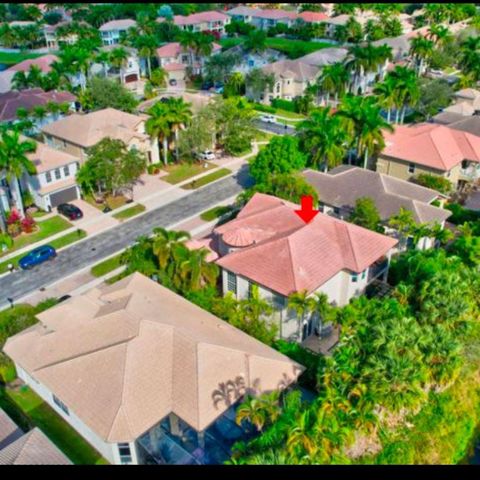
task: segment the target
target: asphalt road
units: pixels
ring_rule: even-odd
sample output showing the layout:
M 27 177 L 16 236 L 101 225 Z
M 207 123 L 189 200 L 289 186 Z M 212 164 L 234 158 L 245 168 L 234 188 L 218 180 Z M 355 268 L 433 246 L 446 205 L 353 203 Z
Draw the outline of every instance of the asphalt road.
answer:
M 0 278 L 0 305 L 8 302 L 8 298 L 15 300 L 60 280 L 92 264 L 96 263 L 133 243 L 140 235 L 149 235 L 154 227 L 167 227 L 199 213 L 213 205 L 234 196 L 253 184 L 246 169 L 242 169 L 237 175 L 231 176 L 195 191 L 189 195 L 158 208 L 118 226 L 59 252 L 57 258 L 52 261 L 40 265 L 28 271 L 18 271 Z
M 257 127 L 270 132 L 277 134 L 284 135 L 282 134 L 295 135 L 296 133 L 296 129 L 288 125 L 284 125 L 284 124 L 264 122 L 260 120 L 256 120 Z

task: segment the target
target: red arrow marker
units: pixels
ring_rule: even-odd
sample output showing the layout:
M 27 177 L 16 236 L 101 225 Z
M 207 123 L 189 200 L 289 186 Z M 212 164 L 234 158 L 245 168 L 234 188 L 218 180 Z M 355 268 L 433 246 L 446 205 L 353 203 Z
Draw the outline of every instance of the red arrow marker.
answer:
M 313 209 L 313 197 L 309 195 L 301 197 L 301 210 L 295 210 L 295 212 L 305 223 L 309 223 L 320 211 Z

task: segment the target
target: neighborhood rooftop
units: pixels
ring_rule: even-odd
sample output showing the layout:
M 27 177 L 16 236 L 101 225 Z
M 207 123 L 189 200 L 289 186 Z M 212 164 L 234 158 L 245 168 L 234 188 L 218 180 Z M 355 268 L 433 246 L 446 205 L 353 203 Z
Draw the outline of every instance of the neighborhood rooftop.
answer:
M 70 410 L 103 439 L 109 442 L 132 442 L 172 412 L 198 431 L 205 429 L 245 393 L 270 391 L 285 388 L 297 378 L 304 368 L 288 358 L 139 273 L 135 273 L 113 285 L 91 290 L 39 315 L 39 324 L 9 339 L 3 349 L 10 357 L 69 406 Z M 222 396 L 222 384 L 241 378 L 244 388 L 228 397 Z
M 252 280 L 274 291 L 287 296 L 294 292 L 305 290 L 311 293 L 341 270 L 345 269 L 359 273 L 386 254 L 391 248 L 397 244 L 397 240 L 320 213 L 307 225 L 293 211 L 300 208 L 294 204 L 269 195 L 256 193 L 234 220 L 215 229 L 214 233 L 222 235 L 225 243 L 233 247 L 247 247 L 224 256 L 216 261 L 221 267 Z

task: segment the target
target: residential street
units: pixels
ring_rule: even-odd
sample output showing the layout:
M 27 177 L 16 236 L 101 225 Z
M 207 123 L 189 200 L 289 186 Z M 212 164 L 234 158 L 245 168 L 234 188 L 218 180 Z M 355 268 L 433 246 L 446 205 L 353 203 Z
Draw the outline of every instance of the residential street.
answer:
M 288 125 L 284 125 L 280 123 L 273 123 L 265 122 L 257 119 L 256 124 L 257 128 L 271 132 L 280 135 L 286 134 L 291 135 L 296 135 L 296 129 Z
M 20 271 L 0 278 L 0 305 L 6 303 L 8 298 L 18 299 L 26 295 L 61 279 L 89 265 L 97 263 L 106 257 L 124 248 L 133 242 L 141 235 L 150 234 L 153 228 L 158 226 L 167 227 L 192 216 L 216 204 L 241 192 L 243 188 L 250 186 L 252 182 L 244 168 L 234 176 L 228 177 L 198 190 L 189 195 L 149 212 L 119 226 L 74 245 L 58 254 L 57 258 L 51 262 L 39 266 L 29 271 Z

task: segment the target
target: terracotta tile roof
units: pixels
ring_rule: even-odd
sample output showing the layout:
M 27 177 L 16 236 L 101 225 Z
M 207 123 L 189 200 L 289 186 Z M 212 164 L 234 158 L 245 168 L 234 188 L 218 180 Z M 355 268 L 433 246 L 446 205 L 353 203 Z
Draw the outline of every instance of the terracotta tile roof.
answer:
M 11 121 L 16 119 L 16 113 L 19 108 L 23 108 L 30 110 L 37 106 L 41 105 L 43 106 L 50 102 L 60 103 L 69 102 L 74 102 L 77 98 L 69 92 L 61 91 L 52 91 L 46 92 L 39 88 L 19 91 L 10 91 L 0 95 L 0 122 L 5 121 Z
M 383 155 L 418 164 L 442 171 L 448 171 L 465 160 L 480 162 L 480 138 L 465 132 L 455 130 L 443 125 L 425 123 L 412 126 L 397 126 L 394 133 L 384 132 L 386 147 L 383 151 Z
M 249 279 L 269 289 L 286 296 L 294 292 L 305 290 L 312 293 L 342 269 L 360 273 L 390 250 L 398 242 L 396 240 L 320 213 L 310 223 L 305 224 L 294 212 L 299 206 L 272 196 L 256 193 L 234 220 L 213 230 L 216 235 L 223 236 L 235 230 L 242 230 L 242 246 L 248 233 L 252 243 L 217 260 L 217 264 L 226 269 Z
M 100 26 L 99 30 L 101 31 L 122 30 L 126 30 L 129 28 L 136 26 L 136 21 L 131 19 L 120 19 L 116 20 L 110 21 Z
M 161 58 L 165 58 L 176 57 L 183 52 L 188 51 L 184 49 L 179 42 L 171 42 L 164 45 L 156 50 L 157 57 Z M 213 49 L 211 50 L 214 52 L 219 50 L 223 47 L 217 43 L 213 42 L 212 45 Z
M 179 71 L 184 70 L 186 69 L 186 65 L 180 63 L 174 62 L 168 64 L 163 67 L 165 71 L 169 72 L 170 71 Z
M 10 71 L 21 71 L 26 72 L 29 70 L 30 66 L 34 65 L 39 67 L 43 73 L 49 73 L 52 69 L 51 64 L 59 59 L 56 55 L 49 54 L 37 58 L 25 60 L 13 66 L 8 69 Z
M 190 25 L 212 22 L 221 21 L 225 21 L 229 19 L 229 16 L 223 13 L 215 11 L 207 11 L 205 12 L 195 13 L 187 16 L 177 15 L 174 16 L 174 22 L 177 26 Z
M 42 128 L 43 133 L 65 140 L 85 148 L 93 146 L 105 137 L 123 140 L 127 144 L 134 136 L 143 140 L 149 138 L 144 134 L 140 133 L 135 130 L 140 123 L 144 121 L 142 117 L 111 108 L 109 108 L 86 114 L 74 114 L 49 124 Z
M 439 192 L 402 180 L 358 167 L 344 165 L 331 170 L 328 174 L 312 170 L 307 170 L 302 174 L 305 178 L 317 191 L 321 202 L 339 208 L 353 209 L 358 198 L 369 197 L 375 202 L 382 220 L 386 221 L 392 216 L 398 213 L 401 207 L 412 212 L 416 223 L 425 223 L 442 222 L 451 215 L 450 211 L 430 205 L 432 201 L 442 196 Z
M 322 22 L 328 19 L 330 17 L 329 16 L 322 12 L 317 12 L 305 11 L 297 15 L 299 16 L 297 17 L 308 23 L 311 23 Z
M 83 295 L 75 297 L 39 315 L 40 323 L 8 340 L 3 350 L 33 377 L 61 399 L 75 415 L 105 441 L 114 443 L 133 441 L 172 412 L 199 431 L 205 429 L 245 392 L 263 392 L 285 387 L 296 380 L 303 367 L 281 354 L 142 275 L 136 273 L 112 285 L 93 289 Z M 240 388 L 225 398 L 221 387 L 229 382 L 236 383 Z

